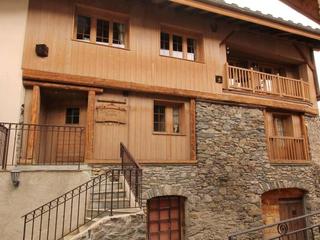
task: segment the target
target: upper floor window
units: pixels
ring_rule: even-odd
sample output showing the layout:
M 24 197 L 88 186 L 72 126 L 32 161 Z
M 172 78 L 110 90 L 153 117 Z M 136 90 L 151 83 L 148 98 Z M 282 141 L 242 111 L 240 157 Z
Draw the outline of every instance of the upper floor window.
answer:
M 169 102 L 155 101 L 154 106 L 154 132 L 180 134 L 183 132 L 183 128 L 184 122 L 183 123 L 184 105 L 181 103 Z
M 127 20 L 122 17 L 120 18 L 108 15 L 100 12 L 96 13 L 80 8 L 77 11 L 75 28 L 76 38 L 78 40 L 86 41 L 101 44 L 107 45 L 120 48 L 124 48 L 128 47 L 128 25 Z
M 266 112 L 266 128 L 267 140 L 269 151 L 269 156 L 271 161 L 275 163 L 300 163 L 309 160 L 308 144 L 308 140 L 306 128 L 304 124 L 304 119 L 302 115 L 296 114 L 284 113 L 270 112 Z
M 80 109 L 78 108 L 67 108 L 66 111 L 66 118 L 65 123 L 68 124 L 79 124 L 80 120 Z
M 198 61 L 202 60 L 201 57 L 201 51 L 202 51 L 200 43 L 200 37 L 195 36 L 191 36 L 187 34 L 181 33 L 178 31 L 172 31 L 162 30 L 160 34 L 160 55 L 165 56 L 170 56 L 175 58 L 184 59 L 192 61 Z

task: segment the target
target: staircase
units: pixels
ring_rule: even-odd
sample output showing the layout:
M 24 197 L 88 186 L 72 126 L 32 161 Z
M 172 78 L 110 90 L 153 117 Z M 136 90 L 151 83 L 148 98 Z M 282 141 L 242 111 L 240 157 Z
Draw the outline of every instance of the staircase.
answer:
M 77 187 L 51 201 L 24 215 L 23 240 L 27 239 L 34 240 L 32 239 L 43 240 L 70 239 L 75 235 L 89 227 L 92 223 L 104 217 L 119 214 L 127 214 L 139 211 L 141 209 L 142 197 L 142 170 L 138 163 L 133 158 L 123 144 L 121 144 L 121 150 L 122 168 L 116 169 L 108 170 Z

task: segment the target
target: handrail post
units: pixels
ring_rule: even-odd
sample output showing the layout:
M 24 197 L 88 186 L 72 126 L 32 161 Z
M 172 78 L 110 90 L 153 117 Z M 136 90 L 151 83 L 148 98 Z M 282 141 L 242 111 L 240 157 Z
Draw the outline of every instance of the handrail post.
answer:
M 254 72 L 252 67 L 251 66 L 250 71 L 251 85 L 253 93 L 255 92 L 255 85 Z
M 305 96 L 304 87 L 303 79 L 301 77 L 300 80 L 301 92 L 302 96 L 301 96 L 303 100 L 305 100 Z
M 279 94 L 282 98 L 282 86 L 279 73 L 277 73 L 277 82 Z

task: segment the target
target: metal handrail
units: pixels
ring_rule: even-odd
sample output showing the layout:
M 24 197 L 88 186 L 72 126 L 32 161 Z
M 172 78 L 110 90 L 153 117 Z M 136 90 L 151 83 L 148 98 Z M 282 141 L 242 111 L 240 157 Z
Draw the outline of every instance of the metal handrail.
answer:
M 37 124 L 19 123 L 12 123 L 0 122 L 2 130 L 0 133 L 0 161 L 3 169 L 5 169 L 9 166 L 22 165 L 77 165 L 80 169 L 80 164 L 84 161 L 85 139 L 85 128 L 80 126 L 58 125 Z
M 280 221 L 272 224 L 269 224 L 257 227 L 251 228 L 247 230 L 231 233 L 228 237 L 229 240 L 236 240 L 238 236 L 245 235 L 247 234 L 256 232 L 270 228 L 277 227 L 279 235 L 280 236 L 269 238 L 272 239 L 277 239 L 282 236 L 287 235 L 293 234 L 295 233 L 304 231 L 311 228 L 318 227 L 320 226 L 318 225 L 314 225 L 307 227 L 306 227 L 292 231 L 288 231 L 288 227 L 287 224 L 293 222 L 300 220 L 304 220 L 304 219 L 318 215 L 320 215 L 320 210 L 314 212 L 296 217 L 285 220 Z

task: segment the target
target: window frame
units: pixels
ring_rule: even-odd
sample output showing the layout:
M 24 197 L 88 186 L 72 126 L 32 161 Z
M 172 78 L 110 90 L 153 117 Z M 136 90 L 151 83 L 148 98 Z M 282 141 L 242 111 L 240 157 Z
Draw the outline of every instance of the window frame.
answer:
M 304 115 L 300 113 L 292 112 L 282 112 L 271 110 L 264 110 L 265 131 L 269 162 L 276 165 L 281 164 L 285 164 L 292 165 L 301 164 L 303 165 L 311 163 L 311 159 L 309 145 L 308 134 L 305 122 Z M 286 141 L 286 139 L 299 140 L 304 140 L 303 145 L 297 146 L 302 148 L 300 154 L 304 157 L 300 159 L 298 158 L 299 154 L 293 153 L 291 151 L 291 157 L 283 158 L 286 154 L 282 154 L 282 151 L 290 152 L 292 148 Z M 284 121 L 289 121 L 291 126 L 287 127 L 284 131 L 289 131 L 290 135 L 283 134 L 284 136 L 278 134 L 276 129 L 275 122 L 276 117 L 281 117 L 288 119 Z M 270 140 L 274 139 L 278 139 L 282 139 L 275 147 L 275 143 Z M 299 118 L 299 125 L 296 123 Z M 296 128 L 300 125 L 300 129 Z
M 159 31 L 159 36 L 158 40 L 159 48 L 159 55 L 162 57 L 168 57 L 176 59 L 185 60 L 190 62 L 203 63 L 204 61 L 203 40 L 203 36 L 199 33 L 191 32 L 188 30 L 184 30 L 167 26 L 163 25 L 161 25 Z M 178 51 L 174 51 L 173 48 L 173 37 L 175 36 L 182 37 L 182 57 L 180 57 L 174 56 L 175 52 L 180 52 Z M 188 40 L 190 39 L 194 40 L 195 44 L 194 49 L 195 49 L 194 56 L 194 60 L 190 59 L 188 51 Z M 162 48 L 161 39 L 162 33 L 170 35 L 169 36 L 169 49 L 162 49 L 161 46 Z M 168 54 L 163 54 L 161 53 L 168 50 Z
M 89 7 L 82 6 L 80 5 L 76 5 L 74 13 L 74 23 L 72 39 L 75 41 L 88 43 L 105 46 L 111 47 L 119 49 L 129 50 L 130 44 L 129 38 L 130 30 L 130 24 L 129 17 L 124 14 L 111 12 L 107 10 L 102 10 Z M 90 36 L 90 40 L 77 39 L 78 16 L 89 17 L 91 21 Z M 104 42 L 97 42 L 97 26 L 98 20 L 102 20 L 109 23 L 109 28 L 108 43 Z M 125 30 L 124 43 L 121 47 L 120 44 L 113 44 L 113 29 L 114 23 L 119 23 L 124 25 Z
M 157 99 L 153 101 L 152 122 L 152 131 L 154 135 L 167 135 L 182 136 L 186 136 L 186 126 L 187 122 L 186 117 L 186 109 L 185 102 L 179 101 L 157 100 Z M 165 108 L 165 131 L 155 131 L 154 125 L 155 123 L 155 106 L 157 105 L 166 107 Z M 179 109 L 179 132 L 174 132 L 174 118 L 173 109 L 176 107 L 180 108 Z

